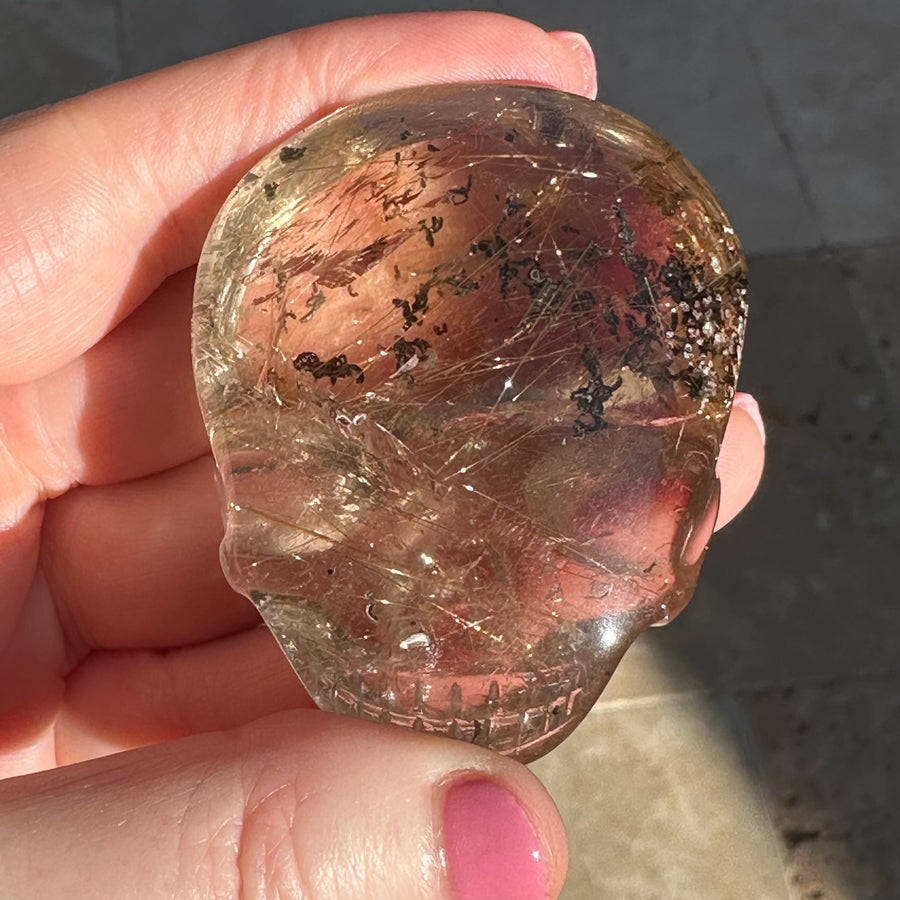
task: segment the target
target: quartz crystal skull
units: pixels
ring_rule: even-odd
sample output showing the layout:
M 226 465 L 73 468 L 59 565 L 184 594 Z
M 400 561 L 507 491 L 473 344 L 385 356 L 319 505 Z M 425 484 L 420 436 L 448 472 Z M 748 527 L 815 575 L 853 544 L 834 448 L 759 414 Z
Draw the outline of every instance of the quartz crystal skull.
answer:
M 282 143 L 241 180 L 213 223 L 198 269 L 193 326 L 194 361 L 199 395 L 220 477 L 226 528 L 221 557 L 229 581 L 254 602 L 313 698 L 321 708 L 470 741 L 528 762 L 559 743 L 591 708 L 626 648 L 641 630 L 677 615 L 691 595 L 717 510 L 716 459 L 734 391 L 746 311 L 745 265 L 736 236 L 708 186 L 686 160 L 649 128 L 605 105 L 546 89 L 508 85 L 455 85 L 401 91 L 343 108 Z

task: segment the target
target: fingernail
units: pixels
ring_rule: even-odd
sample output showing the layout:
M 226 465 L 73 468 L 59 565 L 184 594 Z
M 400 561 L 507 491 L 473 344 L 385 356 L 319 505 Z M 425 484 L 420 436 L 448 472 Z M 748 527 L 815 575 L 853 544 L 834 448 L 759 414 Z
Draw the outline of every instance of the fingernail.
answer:
M 733 402 L 733 407 L 738 407 L 748 414 L 756 426 L 761 436 L 764 446 L 766 442 L 766 434 L 765 427 L 758 404 L 754 397 L 749 394 L 740 392 L 735 394 Z
M 454 900 L 547 900 L 549 889 L 548 873 L 543 845 L 524 811 L 514 796 L 498 783 L 487 779 L 473 779 L 452 785 L 445 795 L 442 824 L 447 870 Z
M 567 31 L 550 31 L 549 35 L 562 44 L 579 58 L 584 74 L 584 85 L 583 94 L 592 99 L 596 98 L 598 90 L 596 63 L 593 50 L 587 38 L 582 33 Z

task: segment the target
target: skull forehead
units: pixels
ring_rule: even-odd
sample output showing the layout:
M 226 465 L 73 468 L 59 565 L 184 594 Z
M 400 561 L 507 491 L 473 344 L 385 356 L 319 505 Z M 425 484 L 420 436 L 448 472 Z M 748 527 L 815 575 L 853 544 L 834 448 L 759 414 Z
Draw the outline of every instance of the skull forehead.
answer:
M 268 157 L 245 179 L 214 227 L 201 275 L 221 286 L 206 308 L 215 320 L 209 333 L 255 352 L 284 379 L 289 359 L 312 350 L 323 361 L 373 368 L 366 390 L 394 374 L 390 350 L 396 342 L 407 363 L 410 339 L 428 342 L 446 360 L 469 359 L 503 346 L 523 323 L 551 324 L 551 338 L 573 325 L 613 353 L 619 345 L 656 339 L 659 351 L 676 363 L 679 382 L 715 401 L 731 397 L 742 332 L 740 251 L 720 209 L 683 160 L 643 126 L 606 107 L 601 125 L 597 105 L 575 98 L 549 104 L 540 91 L 474 88 L 425 100 L 410 95 L 336 114 Z M 218 255 L 214 246 L 228 231 L 243 238 Z M 485 100 L 496 112 L 471 114 Z M 632 308 L 642 291 L 644 311 Z

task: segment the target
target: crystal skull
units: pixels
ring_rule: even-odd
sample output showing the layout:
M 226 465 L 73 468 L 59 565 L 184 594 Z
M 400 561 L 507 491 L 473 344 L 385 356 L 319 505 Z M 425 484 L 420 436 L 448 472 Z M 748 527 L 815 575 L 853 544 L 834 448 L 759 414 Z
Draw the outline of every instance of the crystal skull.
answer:
M 642 123 L 603 104 L 535 86 L 485 84 L 423 87 L 384 95 L 339 110 L 285 141 L 242 178 L 215 219 L 199 262 L 192 329 L 196 383 L 221 482 L 226 530 L 220 558 L 231 585 L 251 598 L 319 707 L 473 742 L 528 762 L 557 745 L 589 711 L 625 650 L 641 630 L 675 616 L 689 600 L 717 511 L 716 458 L 734 392 L 746 313 L 746 272 L 739 241 L 707 184 L 681 155 Z

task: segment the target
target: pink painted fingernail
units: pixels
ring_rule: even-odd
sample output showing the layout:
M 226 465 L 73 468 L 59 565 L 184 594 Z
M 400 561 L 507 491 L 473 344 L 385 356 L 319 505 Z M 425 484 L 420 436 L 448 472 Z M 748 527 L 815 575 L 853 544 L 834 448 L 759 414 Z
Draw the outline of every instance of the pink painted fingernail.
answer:
M 592 99 L 596 97 L 598 90 L 597 73 L 595 55 L 588 39 L 582 33 L 567 31 L 552 31 L 548 34 L 568 49 L 578 57 L 584 74 L 584 86 L 583 91 L 584 95 Z
M 757 401 L 752 395 L 740 392 L 735 394 L 732 406 L 739 407 L 747 413 L 756 426 L 763 440 L 763 446 L 766 442 L 766 436 L 765 427 Z
M 446 793 L 443 811 L 443 835 L 448 875 L 452 886 L 454 900 L 547 900 L 549 887 L 545 853 L 542 843 L 521 806 L 512 794 L 496 782 L 485 779 L 475 779 L 454 784 Z

